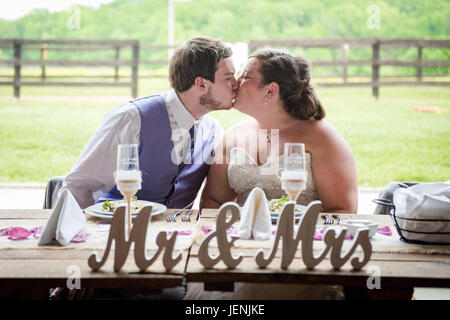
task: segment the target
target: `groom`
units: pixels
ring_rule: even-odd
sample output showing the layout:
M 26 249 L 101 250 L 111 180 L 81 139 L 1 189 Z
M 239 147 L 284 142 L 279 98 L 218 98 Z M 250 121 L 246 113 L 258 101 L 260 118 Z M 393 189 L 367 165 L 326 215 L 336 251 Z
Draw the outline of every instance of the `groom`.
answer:
M 139 159 L 142 176 L 142 189 L 137 192 L 138 199 L 161 203 L 170 208 L 190 208 L 208 171 L 216 141 L 220 138 L 223 128 L 207 113 L 216 110 L 230 109 L 237 87 L 234 68 L 231 58 L 232 52 L 222 41 L 206 37 L 192 38 L 174 52 L 169 64 L 169 78 L 172 89 L 165 93 L 144 97 L 130 101 L 111 110 L 105 115 L 99 127 L 92 136 L 69 174 L 65 177 L 60 194 L 65 189 L 69 189 L 82 209 L 97 202 L 109 199 L 113 200 L 122 198 L 115 185 L 113 173 L 116 169 L 117 145 L 133 143 L 139 145 Z

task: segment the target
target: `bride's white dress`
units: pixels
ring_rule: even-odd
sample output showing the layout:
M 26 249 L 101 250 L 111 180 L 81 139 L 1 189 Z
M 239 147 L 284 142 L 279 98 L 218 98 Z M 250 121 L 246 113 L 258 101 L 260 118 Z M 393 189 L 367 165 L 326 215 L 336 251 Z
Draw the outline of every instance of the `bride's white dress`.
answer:
M 228 170 L 228 181 L 231 188 L 235 191 L 238 196 L 237 202 L 242 207 L 250 192 L 256 187 L 263 189 L 268 200 L 280 198 L 286 193 L 281 189 L 281 182 L 277 175 L 278 168 L 282 168 L 283 162 L 283 155 L 271 159 L 259 167 L 257 162 L 248 152 L 241 148 L 238 147 L 231 149 L 230 154 Z M 297 200 L 297 204 L 307 205 L 312 201 L 319 199 L 316 189 L 311 167 L 311 153 L 305 152 L 305 168 L 307 172 L 307 188 L 300 195 Z
M 188 289 L 185 299 L 210 299 L 217 300 L 231 299 L 236 300 L 247 299 L 251 300 L 306 299 L 343 299 L 343 291 L 341 287 L 337 286 L 313 285 L 281 284 L 247 283 L 235 283 L 234 292 L 204 291 L 202 284 L 188 284 Z M 277 175 L 278 168 L 282 168 L 283 155 L 272 159 L 260 166 L 248 152 L 241 148 L 233 148 L 230 152 L 228 171 L 228 179 L 230 187 L 235 191 L 238 196 L 237 201 L 240 206 L 243 206 L 251 190 L 256 187 L 263 189 L 268 200 L 272 199 L 279 198 L 285 193 L 281 188 L 281 183 Z M 308 174 L 307 179 L 307 188 L 301 194 L 297 200 L 297 204 L 308 205 L 311 201 L 319 199 L 312 174 L 311 165 L 311 153 L 305 153 L 305 168 Z

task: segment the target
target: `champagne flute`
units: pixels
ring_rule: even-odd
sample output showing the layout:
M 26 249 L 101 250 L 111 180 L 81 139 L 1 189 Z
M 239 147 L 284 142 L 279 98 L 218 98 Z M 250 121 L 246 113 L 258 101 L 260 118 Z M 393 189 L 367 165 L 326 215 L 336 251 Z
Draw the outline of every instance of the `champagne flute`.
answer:
M 284 159 L 283 168 L 281 172 L 281 185 L 282 189 L 286 191 L 289 201 L 296 201 L 301 192 L 306 189 L 307 174 L 305 170 L 305 151 L 305 147 L 303 143 L 285 143 L 284 148 Z
M 141 172 L 139 169 L 139 161 L 138 148 L 137 144 L 118 144 L 117 163 L 117 170 L 115 173 L 115 181 L 118 189 L 124 197 L 127 203 L 127 221 L 126 219 L 128 234 L 130 236 L 131 228 L 131 199 L 141 187 Z

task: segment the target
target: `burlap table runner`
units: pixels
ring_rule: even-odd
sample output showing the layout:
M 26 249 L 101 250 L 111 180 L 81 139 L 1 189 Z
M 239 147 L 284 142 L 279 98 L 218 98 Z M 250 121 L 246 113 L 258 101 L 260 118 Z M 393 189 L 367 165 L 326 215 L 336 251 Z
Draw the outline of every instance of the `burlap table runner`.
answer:
M 379 225 L 379 228 L 387 226 L 391 229 L 392 235 L 388 236 L 378 233 L 371 239 L 372 251 L 378 253 L 394 253 L 417 254 L 450 254 L 450 245 L 431 245 L 413 244 L 402 241 L 392 221 L 386 223 L 387 219 L 383 219 L 384 223 Z M 255 255 L 258 249 L 269 249 L 273 247 L 273 243 L 275 239 L 276 227 L 273 225 L 272 238 L 265 241 L 249 240 L 238 240 L 233 243 L 233 248 L 251 249 L 255 249 Z M 201 219 L 197 229 L 195 243 L 199 245 L 208 231 L 215 230 L 216 223 L 214 218 Z M 313 246 L 313 251 L 322 251 L 325 247 L 324 242 L 315 240 Z M 228 235 L 239 236 L 237 232 L 239 224 L 237 221 L 232 227 L 228 229 Z M 352 247 L 352 240 L 345 240 L 342 249 L 344 253 Z M 319 224 L 315 227 L 319 229 L 326 227 L 329 228 L 340 228 L 337 225 L 329 226 Z M 214 238 L 210 243 L 210 247 L 217 247 L 217 243 Z M 279 244 L 278 249 L 282 248 L 282 239 Z M 301 249 L 301 243 L 299 242 L 299 249 Z M 382 220 L 375 217 L 375 220 Z M 295 232 L 298 229 L 296 225 Z
M 168 210 L 160 215 L 153 216 L 148 226 L 147 237 L 147 248 L 150 250 L 157 249 L 156 242 L 157 235 L 162 231 L 166 231 L 170 237 L 173 231 L 179 231 L 175 244 L 175 250 L 184 250 L 190 247 L 197 236 L 196 233 L 200 231 L 197 227 L 197 220 L 198 210 L 194 210 L 190 217 L 191 221 L 187 222 L 182 221 L 183 213 L 177 217 L 177 222 L 173 223 L 166 220 L 167 216 L 173 213 L 173 210 Z M 57 243 L 38 247 L 45 248 L 51 247 L 62 248 L 91 249 L 105 249 L 109 233 L 110 225 L 110 221 L 105 220 L 87 215 L 86 225 L 80 233 L 84 233 L 88 236 L 84 242 L 76 243 L 71 243 L 64 248 Z M 14 227 L 21 227 L 31 231 L 32 228 L 43 227 L 47 224 L 47 219 L 0 219 L 0 229 Z M 31 235 L 27 239 L 21 240 L 9 240 L 7 236 L 0 236 L 0 249 L 6 249 L 18 248 L 27 249 L 37 247 L 38 237 Z

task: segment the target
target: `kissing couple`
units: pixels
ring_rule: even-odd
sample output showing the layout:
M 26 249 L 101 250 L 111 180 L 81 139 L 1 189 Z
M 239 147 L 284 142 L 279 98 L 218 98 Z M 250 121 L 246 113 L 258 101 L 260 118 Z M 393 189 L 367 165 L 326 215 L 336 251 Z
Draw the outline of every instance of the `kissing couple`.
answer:
M 321 200 L 324 211 L 352 213 L 357 211 L 357 180 L 355 160 L 350 147 L 334 127 L 324 120 L 325 110 L 312 86 L 310 64 L 304 57 L 269 48 L 258 50 L 251 54 L 241 74 L 236 78 L 231 49 L 220 40 L 207 37 L 197 37 L 189 40 L 176 50 L 169 63 L 169 78 L 172 89 L 167 92 L 144 97 L 124 103 L 107 112 L 99 126 L 90 139 L 68 175 L 64 179 L 59 193 L 68 188 L 82 209 L 98 202 L 123 198 L 115 186 L 114 175 L 118 144 L 137 144 L 139 148 L 139 161 L 142 174 L 142 187 L 137 194 L 138 199 L 161 203 L 170 208 L 191 208 L 206 177 L 200 203 L 200 208 L 216 208 L 228 201 L 236 201 L 242 205 L 252 188 L 259 187 L 264 190 L 268 199 L 279 198 L 284 194 L 276 170 L 263 170 L 278 167 L 282 161 L 284 142 L 299 142 L 305 145 L 305 166 L 308 176 L 306 188 L 296 202 L 306 205 L 312 200 Z M 250 119 L 236 124 L 225 132 L 209 112 L 232 108 L 249 115 Z

